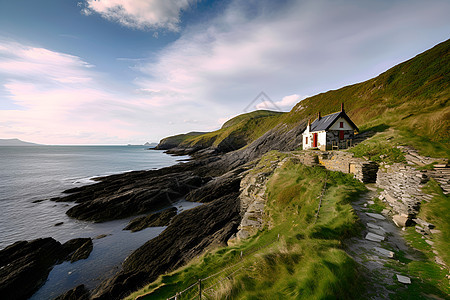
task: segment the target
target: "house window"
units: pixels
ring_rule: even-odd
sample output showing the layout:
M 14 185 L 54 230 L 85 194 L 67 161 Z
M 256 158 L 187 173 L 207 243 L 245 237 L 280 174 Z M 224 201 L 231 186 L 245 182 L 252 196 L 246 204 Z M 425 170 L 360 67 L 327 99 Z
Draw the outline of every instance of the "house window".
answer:
M 305 144 L 308 144 L 308 137 L 305 137 Z
M 342 122 L 340 122 L 340 128 L 343 128 L 344 127 L 344 123 Z

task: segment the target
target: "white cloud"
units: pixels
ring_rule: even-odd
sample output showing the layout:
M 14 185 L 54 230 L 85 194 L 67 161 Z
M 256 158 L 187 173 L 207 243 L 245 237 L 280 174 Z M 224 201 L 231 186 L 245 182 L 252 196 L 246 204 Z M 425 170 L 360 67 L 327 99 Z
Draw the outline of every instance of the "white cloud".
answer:
M 276 5 L 269 1 L 258 1 L 257 11 L 248 8 L 248 2 L 236 0 L 232 2 L 222 14 L 206 23 L 186 28 L 181 37 L 158 54 L 152 63 L 142 63 L 139 69 L 143 74 L 135 81 L 143 89 L 157 90 L 165 97 L 159 102 L 163 105 L 197 104 L 210 109 L 206 115 L 218 118 L 242 111 L 260 91 L 264 91 L 274 99 L 281 99 L 279 105 L 288 108 L 292 105 L 294 97 L 282 98 L 288 93 L 311 95 L 327 90 L 337 88 L 373 77 L 386 69 L 385 63 L 388 59 L 391 66 L 413 56 L 438 42 L 448 22 L 446 16 L 450 9 L 449 2 L 437 0 L 432 6 L 422 1 L 410 1 L 407 6 L 402 0 L 385 3 L 367 1 L 333 1 L 329 0 L 307 1 L 294 1 Z M 417 36 L 418 28 L 427 34 Z M 439 33 L 435 28 L 441 28 Z
M 183 11 L 189 8 L 189 6 L 198 0 L 86 0 L 86 7 L 82 10 L 84 14 L 89 15 L 95 12 L 99 14 L 106 19 L 117 22 L 128 27 L 140 29 L 153 29 L 164 28 L 173 31 L 179 31 L 180 16 Z
M 296 104 L 307 97 L 308 96 L 301 96 L 297 94 L 287 96 L 283 97 L 280 101 L 276 101 L 274 102 L 266 100 L 259 103 L 256 103 L 256 109 L 264 109 L 275 110 L 280 109 L 284 111 L 288 111 L 289 110 Z

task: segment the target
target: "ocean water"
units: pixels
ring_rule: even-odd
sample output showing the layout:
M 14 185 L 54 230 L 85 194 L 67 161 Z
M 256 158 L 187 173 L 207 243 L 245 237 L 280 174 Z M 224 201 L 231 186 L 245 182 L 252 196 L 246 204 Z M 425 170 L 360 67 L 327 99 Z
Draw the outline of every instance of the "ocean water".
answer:
M 100 239 L 94 239 L 94 248 L 89 258 L 74 263 L 66 262 L 54 267 L 45 285 L 31 299 L 50 299 L 80 284 L 85 284 L 90 289 L 102 280 L 112 275 L 120 269 L 120 265 L 129 254 L 147 241 L 157 236 L 165 227 L 150 228 L 134 233 L 122 230 L 131 218 L 102 223 L 85 222 L 69 218 L 65 213 L 74 204 L 70 203 L 53 202 L 47 199 L 61 195 L 61 191 L 78 186 L 94 183 L 91 178 L 134 170 L 150 170 L 172 165 L 186 158 L 169 156 L 159 151 L 149 150 L 143 146 L 32 146 L 28 147 L 0 147 L 0 249 L 20 240 L 30 240 L 42 237 L 52 237 L 63 243 L 73 238 L 107 236 Z M 173 205 L 181 211 L 199 205 L 181 200 Z M 54 226 L 59 223 L 63 225 Z

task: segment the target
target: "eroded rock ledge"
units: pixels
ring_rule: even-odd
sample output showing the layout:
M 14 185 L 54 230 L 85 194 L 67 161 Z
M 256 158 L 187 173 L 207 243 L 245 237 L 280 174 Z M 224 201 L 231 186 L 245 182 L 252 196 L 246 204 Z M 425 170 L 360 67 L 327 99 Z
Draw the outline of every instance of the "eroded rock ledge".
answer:
M 53 266 L 64 261 L 69 261 L 73 262 L 78 260 L 87 258 L 92 250 L 92 240 L 89 238 L 84 238 L 74 239 L 62 244 L 52 238 L 43 238 L 30 241 L 20 241 L 13 244 L 0 251 L 0 294 L 2 299 L 26 299 L 32 295 L 46 280 Z

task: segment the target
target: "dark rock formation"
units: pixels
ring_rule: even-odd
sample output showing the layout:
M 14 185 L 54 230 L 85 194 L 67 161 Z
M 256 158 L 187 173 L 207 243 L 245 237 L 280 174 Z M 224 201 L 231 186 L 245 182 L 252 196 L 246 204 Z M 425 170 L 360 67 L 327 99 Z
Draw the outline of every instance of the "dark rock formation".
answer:
M 93 248 L 93 244 L 91 238 L 76 238 L 78 239 L 73 239 L 67 242 L 62 245 L 63 250 L 64 260 L 70 260 L 72 263 L 81 259 L 86 259 L 90 254 Z
M 88 300 L 89 298 L 89 292 L 85 287 L 84 285 L 80 285 L 68 291 L 62 295 L 61 295 L 54 299 L 56 300 Z
M 124 263 L 123 270 L 111 279 L 103 283 L 93 294 L 93 299 L 118 299 L 154 280 L 163 273 L 184 265 L 190 260 L 201 253 L 207 248 L 225 244 L 228 239 L 235 231 L 240 221 L 238 193 L 232 192 L 207 204 L 185 211 L 176 216 L 168 227 L 159 236 L 148 242 L 130 255 Z
M 92 241 L 89 239 L 80 239 L 72 240 L 62 245 L 57 241 L 51 238 L 43 238 L 30 241 L 20 241 L 13 244 L 0 251 L 0 294 L 2 299 L 26 299 L 34 293 L 45 281 L 49 273 L 54 265 L 68 259 L 71 259 L 78 248 L 90 243 L 92 251 Z M 84 255 L 86 257 L 91 253 L 86 251 Z
M 172 202 L 180 198 L 190 191 L 204 184 L 209 179 L 200 177 L 190 170 L 190 166 L 198 163 L 182 164 L 171 167 L 150 171 L 139 171 L 99 178 L 99 183 L 69 190 L 65 192 L 72 194 L 64 197 L 51 199 L 55 201 L 74 201 L 78 204 L 67 211 L 67 215 L 79 219 L 99 222 L 127 217 L 132 215 L 136 215 L 158 210 L 171 205 Z
M 149 227 L 163 226 L 167 226 L 172 218 L 177 215 L 177 208 L 173 207 L 160 212 L 151 214 L 136 218 L 130 221 L 128 225 L 123 230 L 130 230 L 133 232 L 139 231 Z

